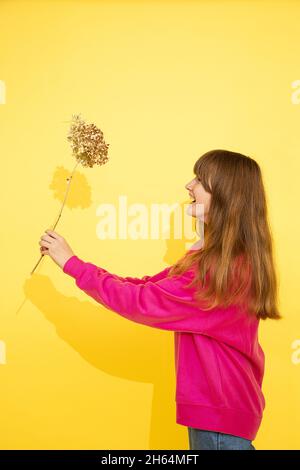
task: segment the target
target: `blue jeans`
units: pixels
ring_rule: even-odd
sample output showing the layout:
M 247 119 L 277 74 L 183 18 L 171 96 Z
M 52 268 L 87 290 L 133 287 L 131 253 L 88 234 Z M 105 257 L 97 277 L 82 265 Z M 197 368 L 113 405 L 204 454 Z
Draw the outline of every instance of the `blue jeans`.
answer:
M 190 450 L 256 450 L 254 446 L 252 445 L 252 441 L 247 439 L 229 434 L 218 432 L 203 430 L 191 427 L 188 427 L 188 433 Z

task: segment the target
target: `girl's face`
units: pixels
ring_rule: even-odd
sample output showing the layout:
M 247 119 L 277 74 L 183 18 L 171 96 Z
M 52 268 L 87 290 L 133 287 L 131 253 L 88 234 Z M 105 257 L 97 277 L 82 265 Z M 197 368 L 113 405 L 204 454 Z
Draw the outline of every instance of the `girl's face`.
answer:
M 189 182 L 184 186 L 189 192 L 189 194 L 193 202 L 188 206 L 187 213 L 188 214 L 194 217 L 198 217 L 205 222 L 207 222 L 207 215 L 209 211 L 210 204 L 211 198 L 211 193 L 206 192 L 200 181 L 195 177 Z M 197 207 L 197 204 L 203 204 L 203 207 Z M 202 216 L 204 212 L 204 221 Z

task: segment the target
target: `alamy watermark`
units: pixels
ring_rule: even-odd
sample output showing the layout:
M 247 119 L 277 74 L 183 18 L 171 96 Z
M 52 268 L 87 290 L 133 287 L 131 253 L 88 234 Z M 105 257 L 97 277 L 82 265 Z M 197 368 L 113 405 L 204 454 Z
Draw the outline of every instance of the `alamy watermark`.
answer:
M 2 340 L 0 340 L 0 365 L 2 365 L 6 364 L 6 345 L 4 341 Z
M 4 81 L 2 80 L 0 80 L 0 104 L 5 104 L 6 102 L 6 86 Z
M 292 104 L 296 104 L 294 105 L 300 104 L 300 80 L 294 80 L 291 84 L 292 88 L 296 90 L 291 94 L 291 100 Z
M 180 239 L 191 240 L 195 238 L 195 231 L 193 227 L 196 218 L 196 230 L 199 236 L 204 236 L 204 207 L 203 203 L 185 204 L 182 206 L 178 203 L 171 204 L 163 203 L 154 203 L 150 205 L 150 209 L 146 204 L 140 203 L 135 203 L 128 205 L 126 195 L 120 195 L 117 208 L 114 204 L 107 203 L 103 203 L 98 206 L 95 214 L 101 218 L 96 227 L 96 234 L 99 239 L 151 239 L 155 240 L 160 239 Z
M 291 360 L 293 364 L 297 365 L 300 364 L 300 339 L 296 339 L 292 342 L 291 347 L 294 350 L 291 356 Z

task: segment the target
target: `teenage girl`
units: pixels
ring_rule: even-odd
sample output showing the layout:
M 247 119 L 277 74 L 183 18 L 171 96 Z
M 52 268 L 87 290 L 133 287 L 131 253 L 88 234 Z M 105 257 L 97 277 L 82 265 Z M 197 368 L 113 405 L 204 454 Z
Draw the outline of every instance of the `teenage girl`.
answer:
M 39 242 L 42 254 L 49 255 L 64 272 L 74 278 L 77 286 L 108 309 L 138 323 L 174 332 L 176 383 L 176 422 L 187 427 L 190 450 L 255 450 L 252 443 L 260 426 L 265 406 L 265 400 L 262 390 L 265 360 L 264 354 L 258 339 L 258 330 L 260 319 L 282 319 L 277 307 L 277 281 L 273 256 L 272 239 L 268 221 L 266 198 L 260 167 L 254 159 L 239 153 L 226 150 L 213 150 L 204 154 L 195 162 L 193 170 L 194 178 L 185 186 L 194 202 L 188 208 L 189 214 L 204 225 L 204 236 L 173 265 L 152 276 L 146 274 L 143 278 L 121 277 L 76 256 L 64 238 L 56 232 L 47 229 Z

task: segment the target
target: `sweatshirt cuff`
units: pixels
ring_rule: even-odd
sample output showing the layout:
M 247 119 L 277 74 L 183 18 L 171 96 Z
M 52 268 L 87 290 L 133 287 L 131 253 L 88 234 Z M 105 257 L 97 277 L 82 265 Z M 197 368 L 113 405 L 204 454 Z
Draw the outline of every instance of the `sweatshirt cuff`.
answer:
M 84 270 L 85 262 L 77 257 L 76 255 L 72 255 L 67 261 L 64 265 L 63 268 L 63 272 L 71 276 L 76 279 Z

